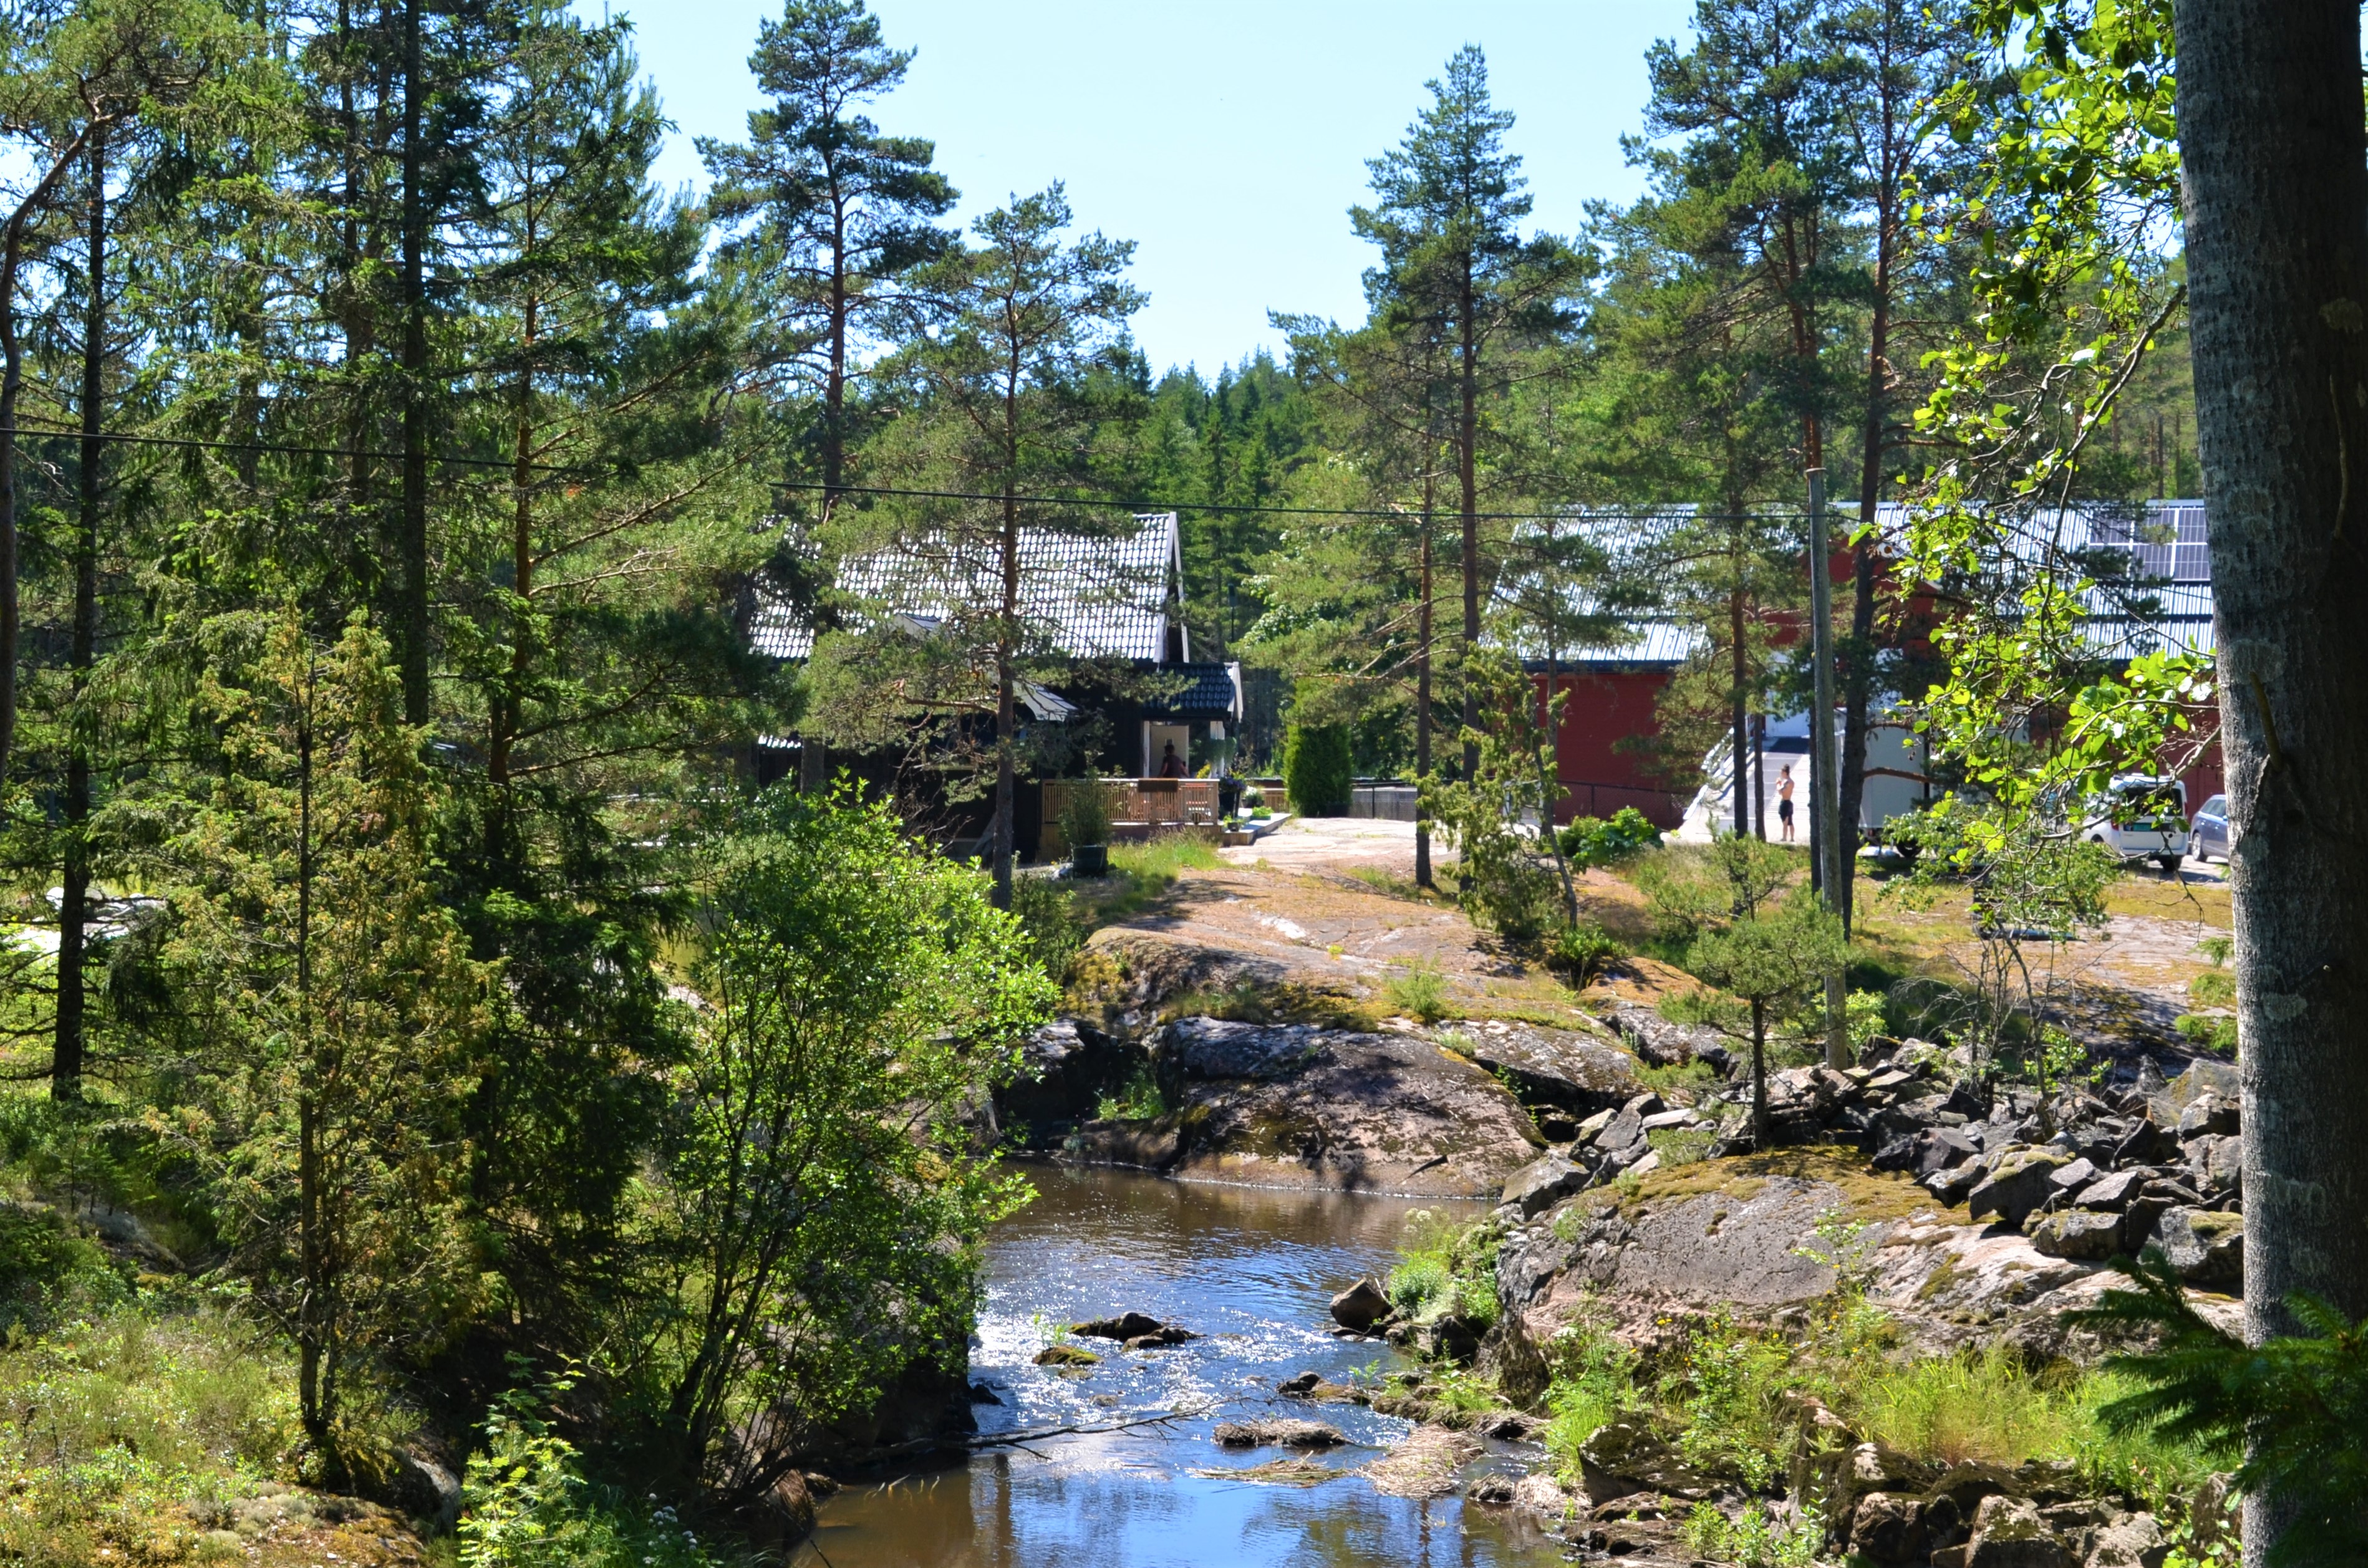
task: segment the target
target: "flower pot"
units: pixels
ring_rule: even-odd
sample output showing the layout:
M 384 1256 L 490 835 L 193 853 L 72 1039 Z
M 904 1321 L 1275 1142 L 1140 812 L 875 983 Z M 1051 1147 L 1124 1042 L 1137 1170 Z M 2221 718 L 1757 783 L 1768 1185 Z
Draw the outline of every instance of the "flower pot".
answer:
M 1071 858 L 1071 875 L 1078 877 L 1104 877 L 1110 872 L 1108 845 L 1096 844 L 1073 846 Z

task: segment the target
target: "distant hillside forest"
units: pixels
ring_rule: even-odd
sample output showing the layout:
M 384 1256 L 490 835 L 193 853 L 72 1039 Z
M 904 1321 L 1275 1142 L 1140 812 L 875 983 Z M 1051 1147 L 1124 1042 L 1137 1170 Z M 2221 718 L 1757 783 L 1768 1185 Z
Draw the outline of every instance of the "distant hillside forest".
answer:
M 1344 222 L 1372 246 L 1363 320 L 1278 314 L 1289 351 L 1205 374 L 1153 369 L 1130 336 L 1132 249 L 1051 186 L 961 225 L 927 125 L 883 124 L 912 55 L 858 0 L 791 0 L 749 57 L 766 101 L 738 142 L 702 141 L 704 195 L 654 185 L 666 110 L 639 75 L 631 28 L 550 0 L 91 0 L 9 7 L 0 34 L 0 767 L 7 858 L 0 1281 L 23 1321 L 177 1278 L 294 1348 L 306 1474 L 379 1485 L 415 1430 L 463 1445 L 509 1390 L 575 1387 L 570 1439 L 642 1488 L 740 1507 L 968 1323 L 976 1243 L 1024 1194 L 962 1119 L 1057 995 L 1013 902 L 1008 831 L 985 872 L 917 842 L 893 799 L 752 786 L 764 737 L 926 755 L 933 790 L 976 801 L 1057 765 L 1015 719 L 1012 694 L 1058 664 L 993 591 L 933 639 L 886 628 L 833 585 L 847 555 L 952 538 L 993 559 L 1023 530 L 1109 531 L 1145 506 L 1178 510 L 1195 655 L 1244 663 L 1276 722 L 1349 730 L 1358 768 L 1463 781 L 1536 756 L 1504 650 L 1600 643 L 1645 611 L 1700 631 L 1699 678 L 1672 683 L 1667 730 L 1686 742 L 1800 705 L 1804 470 L 1823 468 L 1839 514 L 1917 495 L 1945 510 L 2194 488 L 2178 261 L 2145 220 L 2073 258 L 2033 97 L 1975 92 L 2019 46 L 1928 0 L 1702 0 L 1691 42 L 1656 46 L 1632 156 L 1647 193 L 1565 235 L 1541 232 L 1477 46 L 1402 92 L 1414 118 Z M 1902 682 L 1880 546 L 1836 532 L 1849 699 Z M 750 619 L 768 602 L 798 604 L 825 628 L 809 663 L 752 652 Z M 1647 553 L 1572 520 L 1650 508 L 1666 523 Z

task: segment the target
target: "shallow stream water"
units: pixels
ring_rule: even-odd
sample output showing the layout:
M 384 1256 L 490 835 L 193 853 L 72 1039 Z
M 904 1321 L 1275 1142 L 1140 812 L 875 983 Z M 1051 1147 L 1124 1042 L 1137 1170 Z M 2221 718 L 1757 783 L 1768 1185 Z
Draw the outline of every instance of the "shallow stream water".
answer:
M 1353 1474 L 1304 1487 L 1242 1482 L 1227 1474 L 1287 1456 L 1278 1449 L 1221 1449 L 1210 1435 L 1219 1421 L 1280 1414 L 1325 1420 L 1345 1431 L 1352 1446 L 1315 1456 L 1343 1472 L 1372 1460 L 1409 1425 L 1347 1403 L 1315 1406 L 1274 1395 L 1275 1381 L 1311 1369 L 1335 1381 L 1402 1364 L 1383 1345 L 1337 1340 L 1326 1333 L 1328 1298 L 1360 1275 L 1385 1269 L 1408 1212 L 1430 1202 L 1170 1182 L 1121 1171 L 1040 1168 L 1030 1173 L 1041 1196 L 989 1239 L 985 1303 L 973 1347 L 972 1381 L 991 1386 L 1002 1403 L 977 1409 L 983 1433 L 1106 1423 L 1180 1408 L 1221 1407 L 1161 1426 L 1060 1436 L 979 1452 L 967 1461 L 850 1485 L 823 1505 L 815 1545 L 833 1568 L 1259 1568 L 1320 1564 L 1326 1568 L 1522 1568 L 1562 1561 L 1558 1548 L 1504 1510 L 1464 1506 L 1459 1494 L 1427 1502 L 1386 1496 Z M 1207 1336 L 1157 1351 L 1127 1352 L 1110 1341 L 1076 1341 L 1105 1358 L 1082 1373 L 1034 1366 L 1054 1326 L 1133 1309 Z M 1465 1475 L 1493 1468 L 1519 1473 L 1535 1453 L 1496 1444 Z

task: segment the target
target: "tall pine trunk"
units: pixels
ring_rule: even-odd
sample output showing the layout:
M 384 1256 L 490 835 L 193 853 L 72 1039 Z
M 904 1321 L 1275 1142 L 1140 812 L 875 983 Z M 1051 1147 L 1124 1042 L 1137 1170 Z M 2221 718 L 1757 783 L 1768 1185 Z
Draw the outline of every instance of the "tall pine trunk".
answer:
M 1888 199 L 1877 201 L 1876 249 L 1868 352 L 1868 373 L 1863 415 L 1859 527 L 1867 536 L 1852 549 L 1852 594 L 1850 624 L 1843 671 L 1844 717 L 1839 784 L 1839 870 L 1833 903 L 1847 936 L 1853 926 L 1854 877 L 1869 746 L 1874 654 L 1873 626 L 1876 587 L 1876 542 L 1872 530 L 1880 499 L 1888 390 L 1888 340 L 1896 222 Z M 1886 118 L 1884 133 L 1887 143 L 1894 131 Z
M 87 834 L 92 802 L 91 765 L 92 724 L 82 705 L 96 656 L 97 538 L 101 502 L 104 372 L 106 353 L 106 143 L 103 134 L 93 137 L 88 153 L 87 244 L 87 294 L 84 324 L 77 514 L 71 551 L 74 574 L 74 604 L 70 647 L 71 695 L 65 729 L 67 750 L 56 999 L 51 1089 L 52 1099 L 79 1098 L 86 1054 L 85 923 L 90 895 L 91 860 Z
M 1459 305 L 1461 338 L 1458 458 L 1460 492 L 1463 677 L 1463 724 L 1467 732 L 1476 732 L 1479 722 L 1476 691 L 1472 681 L 1471 667 L 1481 631 L 1480 578 L 1476 499 L 1476 401 L 1478 345 L 1474 320 L 1475 290 L 1468 257 L 1463 274 Z M 1463 778 L 1470 781 L 1477 772 L 1477 743 L 1467 733 L 1463 748 Z
M 2246 1332 L 2251 1341 L 2298 1330 L 2284 1298 L 2306 1290 L 2356 1320 L 2368 1312 L 2368 645 L 2355 625 L 2368 582 L 2368 246 L 2357 6 L 2324 0 L 2181 0 L 2175 17 L 2199 448 L 2209 503 L 2224 742 L 2232 817 L 2237 1006 L 2243 1073 Z M 2260 1562 L 2287 1517 L 2274 1497 L 2248 1499 L 2245 1557 Z
M 1433 494 L 1434 479 L 1427 460 L 1419 546 L 1419 591 L 1416 718 L 1417 767 L 1418 789 L 1415 847 L 1415 881 L 1417 888 L 1434 887 L 1430 820 L 1419 802 L 1420 783 L 1430 778 L 1433 748 L 1432 670 L 1434 594 Z
M 427 409 L 426 396 L 427 351 L 424 272 L 427 229 L 421 120 L 423 94 L 420 0 L 405 0 L 404 48 L 402 267 L 404 409 L 402 426 L 402 506 L 396 547 L 401 574 L 398 637 L 406 723 L 418 727 L 428 722 L 430 703 L 427 478 Z

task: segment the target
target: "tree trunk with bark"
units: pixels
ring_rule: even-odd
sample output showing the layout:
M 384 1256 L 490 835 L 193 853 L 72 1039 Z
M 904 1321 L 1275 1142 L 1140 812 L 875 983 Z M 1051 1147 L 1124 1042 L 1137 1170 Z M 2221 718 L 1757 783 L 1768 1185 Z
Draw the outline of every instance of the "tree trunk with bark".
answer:
M 92 803 L 91 749 L 93 727 L 81 709 L 97 651 L 96 577 L 104 447 L 102 412 L 106 347 L 106 143 L 103 135 L 93 137 L 88 155 L 87 283 L 83 341 L 77 518 L 71 549 L 74 575 L 74 605 L 69 659 L 72 696 L 66 723 L 67 755 L 57 979 L 51 1089 L 52 1099 L 78 1099 L 86 1055 L 85 960 L 92 867 L 87 834 Z
M 2246 1331 L 2250 1340 L 2298 1331 L 2285 1297 L 2309 1290 L 2353 1319 L 2368 1316 L 2368 644 L 2355 624 L 2368 587 L 2368 219 L 2356 5 L 2294 0 L 2182 0 L 2175 13 L 2198 435 L 2210 522 L 2224 741 L 2232 817 L 2237 1006 L 2243 1072 Z M 2273 1497 L 2247 1504 L 2245 1557 L 2260 1562 L 2287 1517 Z
M 425 84 L 422 80 L 421 0 L 407 0 L 404 11 L 403 135 L 402 289 L 404 332 L 401 348 L 404 404 L 402 426 L 402 506 L 397 533 L 397 556 L 401 572 L 398 643 L 406 724 L 424 725 L 429 721 L 428 574 L 427 531 L 427 331 L 424 274 L 427 229 L 421 120 Z
M 1434 590 L 1434 556 L 1432 526 L 1433 480 L 1427 471 L 1419 546 L 1419 591 L 1416 718 L 1417 781 L 1429 780 L 1431 772 L 1433 731 L 1431 705 Z M 1419 888 L 1434 887 L 1430 823 L 1418 802 L 1415 843 L 1415 883 Z
M 1476 402 L 1478 343 L 1474 320 L 1475 290 L 1468 260 L 1463 275 L 1459 304 L 1461 335 L 1459 374 L 1461 402 L 1457 448 L 1460 495 L 1463 605 L 1463 653 L 1465 669 L 1462 722 L 1468 731 L 1477 731 L 1479 722 L 1476 695 L 1469 673 L 1481 631 L 1480 576 L 1476 497 Z M 1463 778 L 1468 781 L 1477 773 L 1477 743 L 1466 737 L 1463 749 Z

